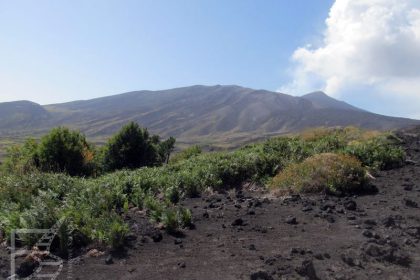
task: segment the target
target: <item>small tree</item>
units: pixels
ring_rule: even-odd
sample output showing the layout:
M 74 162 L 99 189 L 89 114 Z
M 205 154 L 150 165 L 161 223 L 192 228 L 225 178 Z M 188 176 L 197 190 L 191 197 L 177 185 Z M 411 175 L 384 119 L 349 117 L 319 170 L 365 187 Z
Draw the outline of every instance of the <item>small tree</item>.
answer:
M 72 131 L 67 128 L 61 127 L 51 129 L 50 133 L 42 137 L 41 141 L 39 145 L 37 154 L 39 167 L 42 171 L 51 172 L 65 172 L 72 176 L 88 175 L 92 172 L 91 163 L 93 159 L 93 152 L 91 147 L 83 134 L 77 131 Z
M 175 146 L 175 142 L 176 142 L 175 138 L 171 137 L 168 138 L 168 139 L 158 144 L 159 146 L 159 152 L 160 158 L 162 163 L 168 163 L 169 161 L 170 155 L 173 151 Z
M 150 141 L 148 131 L 139 127 L 139 125 L 133 122 L 126 125 L 114 136 L 110 139 L 105 147 L 104 156 L 104 160 L 105 170 L 110 171 L 125 168 L 132 169 L 154 164 L 156 161 L 157 155 L 157 151 Z

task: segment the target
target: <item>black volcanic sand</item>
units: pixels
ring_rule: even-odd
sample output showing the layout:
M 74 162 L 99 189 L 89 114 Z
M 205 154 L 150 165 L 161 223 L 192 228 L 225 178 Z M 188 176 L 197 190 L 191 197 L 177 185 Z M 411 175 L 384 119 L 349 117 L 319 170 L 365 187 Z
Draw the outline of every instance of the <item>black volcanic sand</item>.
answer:
M 379 173 L 373 183 L 380 192 L 371 195 L 344 197 L 320 196 L 273 198 L 249 187 L 223 194 L 216 194 L 185 200 L 182 204 L 193 210 L 195 229 L 186 230 L 176 236 L 164 233 L 152 227 L 141 212 L 132 209 L 127 217 L 132 231 L 126 251 L 112 256 L 88 257 L 84 254 L 73 260 L 73 279 L 225 279 L 420 279 L 420 127 L 416 130 L 408 130 L 398 133 L 404 142 L 409 161 L 404 167 Z M 8 269 L 8 257 L 3 247 L 0 268 L 3 272 Z M 58 279 L 67 279 L 65 271 Z

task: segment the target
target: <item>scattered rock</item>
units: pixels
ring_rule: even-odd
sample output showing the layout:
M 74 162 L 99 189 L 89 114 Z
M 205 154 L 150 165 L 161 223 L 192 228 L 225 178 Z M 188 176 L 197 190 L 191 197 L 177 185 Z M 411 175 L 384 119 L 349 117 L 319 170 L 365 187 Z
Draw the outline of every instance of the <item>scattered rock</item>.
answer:
M 256 246 L 254 244 L 250 244 L 248 248 L 249 250 L 254 251 L 256 250 Z
M 234 220 L 231 225 L 234 226 L 243 226 L 244 224 L 244 220 L 240 218 L 238 218 Z
M 416 208 L 418 208 L 418 206 L 417 202 L 414 201 L 410 199 L 406 198 L 404 198 L 404 202 L 407 207 Z
M 420 226 L 418 227 L 411 226 L 406 229 L 407 234 L 408 234 L 413 237 L 417 239 L 420 239 Z
M 368 229 L 372 229 L 373 227 L 377 225 L 376 221 L 371 219 L 368 219 L 364 220 L 363 224 L 364 228 Z
M 326 220 L 330 223 L 334 223 L 335 222 L 335 218 L 331 215 L 323 213 L 321 216 L 322 218 Z
M 297 224 L 297 220 L 296 218 L 292 216 L 288 216 L 285 220 L 286 223 L 289 224 L 293 224 L 293 225 Z
M 255 211 L 254 210 L 250 210 L 246 213 L 249 215 L 255 215 Z
M 347 210 L 352 211 L 356 210 L 357 206 L 356 202 L 352 200 L 349 200 L 344 203 L 344 208 Z
M 155 232 L 151 235 L 151 239 L 152 238 L 154 242 L 160 242 L 163 238 L 162 233 L 157 231 Z
M 136 271 L 136 268 L 132 267 L 133 268 L 129 268 L 127 271 L 130 273 L 134 273 L 132 272 Z
M 342 261 L 348 265 L 352 267 L 356 266 L 360 267 L 362 266 L 360 261 L 358 259 L 354 259 L 353 257 L 348 256 L 344 254 L 342 254 L 341 257 Z
M 130 233 L 126 235 L 125 240 L 128 242 L 133 242 L 137 240 L 137 236 L 135 235 L 136 234 Z
M 30 276 L 35 270 L 38 266 L 38 262 L 32 259 L 28 259 L 23 262 L 22 262 L 16 272 L 18 276 L 23 278 L 26 277 Z
M 411 165 L 415 165 L 418 163 L 416 161 L 408 159 L 406 159 L 405 162 L 406 164 Z
M 324 258 L 323 254 L 317 253 L 319 254 L 315 254 L 314 257 L 315 258 L 319 260 L 324 260 Z
M 366 248 L 365 251 L 366 254 L 374 258 L 379 261 L 385 261 L 403 266 L 408 266 L 412 262 L 411 261 L 408 255 L 400 251 L 399 251 L 395 248 L 389 248 L 381 247 L 375 244 L 370 243 Z
M 320 208 L 322 211 L 326 211 L 335 209 L 335 203 L 331 202 L 326 202 L 320 206 Z
M 372 238 L 373 237 L 373 233 L 369 230 L 364 230 L 362 233 L 362 235 L 368 238 Z
M 302 210 L 304 212 L 312 211 L 314 209 L 309 205 L 307 205 L 303 207 Z
M 396 225 L 395 220 L 392 216 L 388 216 L 390 217 L 387 217 L 382 220 L 382 224 L 386 227 L 392 227 Z
M 257 271 L 259 272 L 255 272 L 251 274 L 250 279 L 253 280 L 273 280 L 273 277 L 268 273 L 264 271 Z
M 305 255 L 309 251 L 311 250 L 307 250 L 302 248 L 295 247 L 291 249 L 290 253 L 292 254 L 296 254 Z
M 403 183 L 402 185 L 404 190 L 408 191 L 412 191 L 414 186 L 414 184 L 412 183 Z
M 112 255 L 108 255 L 105 260 L 105 264 L 109 265 L 112 264 L 113 264 L 113 259 Z
M 315 280 L 319 279 L 316 274 L 316 272 L 312 261 L 310 260 L 304 260 L 300 266 L 295 269 L 298 274 L 305 277 L 310 280 Z

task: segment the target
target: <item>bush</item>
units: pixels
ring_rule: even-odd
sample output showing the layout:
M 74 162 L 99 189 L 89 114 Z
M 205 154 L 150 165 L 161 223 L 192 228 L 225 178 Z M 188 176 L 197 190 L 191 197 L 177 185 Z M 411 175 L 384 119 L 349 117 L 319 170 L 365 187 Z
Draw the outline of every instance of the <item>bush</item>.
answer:
M 110 224 L 110 228 L 107 239 L 108 244 L 110 245 L 112 249 L 117 250 L 121 249 L 123 247 L 125 240 L 125 238 L 129 230 L 128 226 L 124 223 L 120 217 L 115 217 Z
M 186 208 L 180 208 L 178 211 L 178 219 L 181 227 L 188 227 L 192 225 L 192 214 L 191 210 L 190 210 Z
M 287 167 L 276 176 L 273 179 L 270 185 L 272 189 L 295 193 L 320 193 L 324 192 L 333 194 L 350 193 L 362 191 L 368 187 L 368 181 L 365 170 L 357 159 L 351 156 L 341 154 L 326 153 L 313 156 L 300 163 L 294 163 Z
M 94 157 L 92 149 L 90 145 L 87 141 L 84 135 L 76 131 L 72 131 L 67 128 L 61 127 L 51 129 L 50 133 L 41 138 L 41 141 L 37 150 L 38 164 L 41 170 L 47 172 L 60 172 L 67 173 L 72 176 L 89 175 L 92 173 L 91 166 Z
M 365 165 L 369 167 L 374 170 L 382 170 L 394 168 L 401 166 L 404 162 L 405 158 L 405 154 L 404 150 L 395 143 L 396 139 L 390 135 L 384 135 L 379 137 L 373 138 L 366 141 L 358 141 L 356 140 L 349 143 L 349 145 L 345 148 L 345 152 L 358 158 Z
M 137 123 L 131 122 L 125 126 L 114 136 L 109 140 L 103 151 L 104 169 L 107 171 L 112 171 L 126 168 L 129 169 L 134 169 L 146 166 L 152 166 L 159 165 L 167 161 L 174 147 L 175 139 L 171 137 L 168 140 L 161 142 L 159 136 L 155 135 L 150 137 L 147 129 L 140 128 Z

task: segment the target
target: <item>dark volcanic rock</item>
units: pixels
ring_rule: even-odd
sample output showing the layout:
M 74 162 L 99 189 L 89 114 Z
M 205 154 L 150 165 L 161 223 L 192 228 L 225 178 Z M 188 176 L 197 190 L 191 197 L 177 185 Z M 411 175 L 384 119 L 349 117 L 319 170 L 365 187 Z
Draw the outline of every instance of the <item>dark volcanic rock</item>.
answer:
M 406 198 L 404 200 L 405 205 L 412 208 L 418 208 L 418 206 L 417 202 L 414 201 L 410 199 Z
M 313 210 L 312 206 L 308 205 L 307 205 L 303 207 L 302 210 L 304 212 L 312 211 Z
M 251 274 L 250 279 L 253 280 L 273 280 L 273 277 L 268 273 L 264 271 L 257 271 L 259 272 L 255 272 Z
M 355 266 L 357 266 L 361 267 L 361 262 L 357 259 L 354 258 L 350 256 L 348 256 L 344 254 L 342 254 L 341 257 L 342 261 L 348 265 L 352 267 Z
M 113 264 L 113 259 L 112 255 L 108 255 L 105 260 L 105 264 L 109 265 L 112 264 Z
M 376 260 L 380 261 L 384 261 L 396 264 L 403 266 L 408 266 L 411 262 L 410 257 L 405 253 L 398 250 L 398 248 L 390 248 L 384 247 L 374 244 L 371 243 L 366 247 L 365 252 L 368 255 L 375 258 Z
M 152 238 L 154 242 L 160 242 L 163 238 L 163 236 L 161 232 L 157 231 L 155 232 L 151 235 L 151 239 Z
M 369 238 L 373 237 L 373 233 L 372 232 L 368 230 L 364 230 L 362 233 L 363 235 L 364 236 L 368 238 Z
M 347 210 L 352 211 L 356 210 L 357 206 L 356 202 L 352 200 L 348 200 L 350 201 L 346 201 L 344 204 L 344 208 Z
M 298 274 L 311 280 L 315 280 L 319 279 L 316 274 L 316 272 L 312 261 L 310 260 L 304 260 L 300 266 L 298 267 L 296 267 L 296 271 Z
M 245 222 L 244 221 L 243 219 L 239 218 L 235 219 L 231 224 L 233 226 L 243 226 Z
M 27 277 L 31 275 L 34 272 L 38 265 L 38 262 L 37 262 L 33 260 L 25 260 L 19 267 L 16 272 L 19 277 Z
M 285 220 L 285 223 L 289 224 L 293 224 L 293 225 L 297 224 L 297 220 L 296 218 L 292 216 L 288 216 Z

